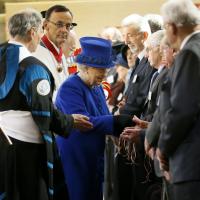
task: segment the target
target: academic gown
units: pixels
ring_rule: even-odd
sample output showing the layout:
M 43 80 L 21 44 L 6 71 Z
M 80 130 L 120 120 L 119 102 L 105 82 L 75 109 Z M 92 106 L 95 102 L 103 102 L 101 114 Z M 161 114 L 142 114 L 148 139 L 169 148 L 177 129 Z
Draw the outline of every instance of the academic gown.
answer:
M 64 137 L 67 137 L 73 126 L 73 120 L 72 116 L 66 116 L 54 108 L 51 99 L 54 86 L 54 81 L 52 75 L 45 65 L 28 53 L 28 50 L 21 51 L 20 48 L 25 49 L 22 44 L 17 44 L 6 43 L 5 46 L 1 46 L 0 51 L 0 72 L 1 76 L 0 85 L 0 113 L 12 111 L 13 112 L 30 112 L 35 123 L 39 130 L 44 141 L 44 143 L 37 143 L 24 141 L 17 138 L 18 134 L 16 134 L 16 138 L 9 137 L 13 144 L 10 146 L 3 136 L 2 131 L 6 130 L 6 127 L 9 127 L 9 123 L 13 125 L 14 121 L 6 121 L 5 125 L 3 115 L 0 115 L 0 138 L 0 199 L 13 200 L 43 200 L 47 199 L 52 200 L 67 200 L 68 196 L 64 180 L 62 168 L 55 144 L 55 138 L 53 132 L 60 134 Z M 26 54 L 23 59 L 19 63 L 20 51 Z M 28 137 L 31 134 L 27 132 L 23 134 Z M 27 123 L 26 126 L 29 127 L 31 123 Z

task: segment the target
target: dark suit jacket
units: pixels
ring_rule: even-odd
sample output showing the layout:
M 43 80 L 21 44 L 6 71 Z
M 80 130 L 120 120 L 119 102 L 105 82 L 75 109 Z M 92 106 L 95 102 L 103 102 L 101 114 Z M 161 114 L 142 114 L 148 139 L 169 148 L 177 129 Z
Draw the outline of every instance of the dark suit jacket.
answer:
M 147 58 L 143 57 L 143 58 L 140 62 L 137 67 L 135 67 L 133 74 L 132 74 L 130 79 L 128 88 L 125 95 L 126 97 L 126 102 L 125 106 L 120 109 L 120 114 L 124 114 L 135 115 L 140 116 L 140 115 L 142 111 L 145 100 L 147 96 L 151 79 L 152 74 L 156 71 L 155 69 L 151 67 L 149 63 Z
M 143 110 L 142 117 L 144 120 L 148 121 L 152 121 L 153 116 L 156 109 L 158 105 L 159 97 L 160 99 L 160 94 L 162 86 L 163 83 L 166 77 L 166 75 L 168 71 L 168 69 L 164 67 L 157 77 L 156 78 L 151 87 L 149 90 L 149 93 L 151 93 L 150 97 L 150 99 L 148 94 L 148 97 L 146 99 Z
M 144 120 L 148 121 L 152 121 L 151 125 L 148 126 L 148 129 L 143 129 L 140 131 L 140 135 L 143 142 L 144 140 L 145 135 L 148 141 L 151 146 L 157 146 L 158 139 L 160 134 L 160 109 L 158 108 L 158 104 L 161 100 L 161 106 L 163 102 L 164 104 L 166 98 L 161 95 L 161 91 L 163 94 L 162 88 L 164 88 L 163 85 L 166 85 L 166 77 L 168 73 L 169 70 L 167 68 L 163 68 L 162 70 L 157 77 L 149 90 L 152 92 L 151 98 L 150 101 L 147 97 L 144 107 L 144 110 L 141 117 Z M 163 95 L 166 96 L 166 94 Z
M 200 82 L 200 32 L 191 37 L 184 47 L 177 56 L 173 67 L 173 71 L 171 79 L 170 96 L 169 102 L 170 106 L 165 114 L 164 119 L 162 123 L 161 130 L 161 134 L 159 140 L 158 145 L 162 153 L 169 157 L 170 165 L 170 169 L 172 176 L 172 181 L 176 183 L 184 181 L 189 181 L 196 180 L 200 181 L 200 88 L 199 90 Z
M 151 123 L 148 127 L 145 133 L 145 136 L 149 144 L 154 147 L 157 147 L 160 134 L 161 130 L 161 126 L 164 116 L 166 112 L 169 108 L 170 107 L 169 100 L 170 89 L 171 79 L 170 80 L 171 75 L 172 67 L 170 70 L 166 69 L 164 74 L 162 83 L 160 84 L 161 90 L 159 96 L 159 104 L 155 112 L 154 113 L 153 118 Z

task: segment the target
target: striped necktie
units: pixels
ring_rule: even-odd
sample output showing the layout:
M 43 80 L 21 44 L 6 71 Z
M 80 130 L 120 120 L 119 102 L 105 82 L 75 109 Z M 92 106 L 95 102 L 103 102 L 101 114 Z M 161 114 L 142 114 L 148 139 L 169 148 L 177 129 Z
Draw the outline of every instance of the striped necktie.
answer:
M 159 72 L 157 70 L 152 76 L 150 84 L 150 89 L 151 89 L 154 82 L 159 74 Z

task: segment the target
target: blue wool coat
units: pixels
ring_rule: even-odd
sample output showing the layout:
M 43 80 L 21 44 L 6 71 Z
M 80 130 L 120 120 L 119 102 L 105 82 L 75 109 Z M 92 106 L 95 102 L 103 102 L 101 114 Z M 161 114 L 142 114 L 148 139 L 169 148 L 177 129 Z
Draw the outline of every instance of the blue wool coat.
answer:
M 105 135 L 113 133 L 113 116 L 109 112 L 106 103 L 105 97 L 101 86 L 96 86 L 92 88 L 87 87 L 77 74 L 71 76 L 64 82 L 59 91 L 56 100 L 56 106 L 63 112 L 67 114 L 77 113 L 87 115 L 94 126 L 92 130 L 85 132 L 81 132 L 77 130 L 72 131 L 72 132 L 68 138 L 57 137 L 57 143 L 61 157 L 62 163 L 64 168 L 65 178 L 69 191 L 70 200 L 102 200 L 103 167 L 104 167 L 103 159 Z

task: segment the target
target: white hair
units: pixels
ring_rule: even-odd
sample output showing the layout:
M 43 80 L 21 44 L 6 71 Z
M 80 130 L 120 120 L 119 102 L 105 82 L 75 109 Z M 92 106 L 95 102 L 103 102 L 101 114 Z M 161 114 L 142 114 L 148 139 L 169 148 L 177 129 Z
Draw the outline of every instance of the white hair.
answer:
M 160 46 L 161 42 L 163 39 L 165 35 L 165 31 L 164 30 L 160 30 L 156 32 L 155 32 L 149 36 L 148 40 L 147 41 L 147 46 L 149 45 L 154 48 L 155 47 Z
M 200 12 L 198 9 L 191 0 L 168 0 L 166 3 L 165 2 L 161 8 L 161 13 L 163 17 L 164 21 L 164 22 L 173 23 L 178 27 L 186 25 L 195 25 L 200 24 Z
M 87 71 L 88 67 L 88 66 L 83 64 L 77 63 L 78 69 L 78 71 L 85 72 Z
M 147 32 L 149 36 L 151 34 L 151 30 L 149 25 L 146 19 L 143 17 L 137 14 L 132 14 L 128 16 L 123 19 L 121 25 L 124 26 L 133 26 L 137 28 L 138 28 L 139 32 Z
M 151 13 L 144 15 L 144 17 L 148 22 L 150 26 L 151 32 L 152 33 L 156 32 L 156 31 L 164 29 L 163 28 L 163 20 L 162 16 L 157 14 Z
M 68 43 L 72 45 L 70 46 L 75 45 L 75 47 L 78 45 L 76 45 L 78 42 L 78 37 L 75 31 L 74 30 L 70 30 L 68 37 L 66 41 L 70 42 Z
M 101 35 L 102 38 L 106 39 L 110 39 L 112 42 L 113 43 L 120 41 L 124 40 L 123 39 L 122 34 L 119 29 L 118 29 L 115 27 L 108 27 L 104 28 L 100 35 Z

